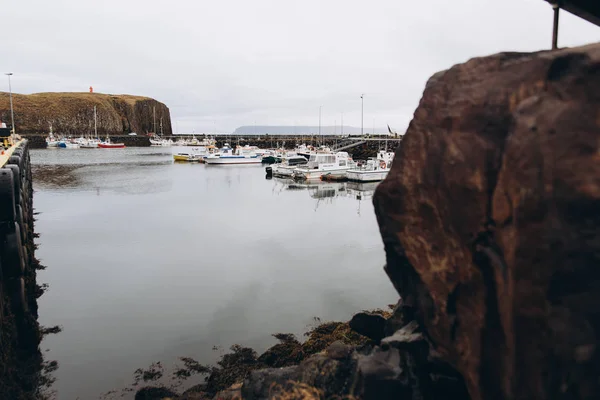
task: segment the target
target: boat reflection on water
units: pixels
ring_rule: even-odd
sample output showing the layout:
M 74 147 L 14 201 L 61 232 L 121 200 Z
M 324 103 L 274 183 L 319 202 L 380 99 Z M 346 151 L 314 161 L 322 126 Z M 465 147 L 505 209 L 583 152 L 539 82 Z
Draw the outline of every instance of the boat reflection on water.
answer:
M 346 194 L 359 200 L 360 200 L 372 197 L 374 193 L 376 188 L 380 182 L 346 182 Z
M 317 207 L 324 200 L 330 202 L 337 196 L 351 197 L 358 201 L 358 214 L 360 214 L 360 204 L 364 199 L 370 202 L 377 186 L 381 182 L 312 182 L 308 183 L 298 182 L 288 179 L 272 178 L 279 190 L 296 191 L 307 190 L 310 197 L 317 200 Z

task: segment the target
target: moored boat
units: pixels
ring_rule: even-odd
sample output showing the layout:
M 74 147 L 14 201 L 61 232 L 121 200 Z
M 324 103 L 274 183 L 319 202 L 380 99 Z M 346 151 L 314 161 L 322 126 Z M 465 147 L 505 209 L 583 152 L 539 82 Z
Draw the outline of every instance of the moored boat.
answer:
M 59 140 L 56 139 L 53 134 L 52 124 L 50 124 L 49 127 L 50 127 L 48 136 L 46 139 L 47 147 L 54 147 L 54 148 L 58 147 L 59 143 Z
M 247 164 L 261 164 L 261 157 L 255 153 L 253 149 L 245 149 L 239 146 L 234 150 L 226 143 L 217 153 L 211 154 L 204 158 L 204 163 L 211 165 L 224 165 Z
M 292 178 L 295 169 L 301 166 L 307 165 L 308 161 L 305 157 L 298 155 L 291 155 L 283 158 L 281 163 L 279 163 L 267 168 L 271 168 L 272 175 L 277 177 Z M 269 171 L 266 172 L 269 173 Z
M 123 143 L 114 143 L 105 141 L 98 144 L 98 147 L 101 148 L 125 148 L 125 144 Z
M 390 170 L 394 157 L 394 153 L 382 150 L 377 153 L 377 157 L 368 159 L 364 166 L 354 168 L 347 171 L 347 176 L 348 180 L 358 182 L 377 182 L 385 179 Z
M 173 155 L 174 161 L 192 162 L 196 162 L 200 161 L 201 157 L 200 155 L 191 153 L 180 152 L 180 153 L 175 154 Z
M 354 168 L 356 164 L 347 152 L 338 152 L 334 154 L 330 153 L 311 153 L 307 166 L 294 169 L 293 175 L 294 179 L 303 180 L 320 180 L 322 175 L 327 174 L 344 174 L 349 169 Z

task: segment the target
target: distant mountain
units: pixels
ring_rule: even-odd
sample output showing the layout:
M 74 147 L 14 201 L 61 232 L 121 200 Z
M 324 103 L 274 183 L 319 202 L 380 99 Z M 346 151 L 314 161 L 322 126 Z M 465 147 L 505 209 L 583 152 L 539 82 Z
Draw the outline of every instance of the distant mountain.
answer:
M 301 135 L 318 135 L 319 130 L 319 126 L 239 126 L 232 134 L 247 135 Z M 327 135 L 342 134 L 342 131 L 339 126 L 321 126 L 321 135 Z M 343 134 L 354 135 L 359 135 L 361 131 L 360 127 L 344 126 L 343 129 Z M 387 128 L 375 128 L 375 134 L 384 134 L 388 133 Z M 372 134 L 372 128 L 364 127 L 364 134 Z

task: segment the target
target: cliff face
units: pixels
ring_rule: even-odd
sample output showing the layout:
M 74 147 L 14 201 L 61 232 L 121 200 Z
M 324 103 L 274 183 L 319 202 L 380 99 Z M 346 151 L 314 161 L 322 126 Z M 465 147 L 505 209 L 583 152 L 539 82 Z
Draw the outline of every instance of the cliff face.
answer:
M 599 395 L 600 357 L 600 173 L 600 44 L 578 48 L 528 54 L 507 53 L 474 59 L 431 77 L 387 179 L 378 187 L 374 201 L 387 256 L 386 272 L 439 355 L 463 375 L 472 399 L 591 399 Z
M 13 94 L 13 101 L 16 131 L 20 135 L 47 133 L 51 123 L 54 133 L 76 136 L 94 133 L 94 106 L 97 106 L 97 123 L 99 136 L 112 135 L 121 135 L 133 132 L 140 134 L 154 132 L 153 121 L 153 109 L 156 114 L 156 131 L 160 134 L 160 123 L 162 118 L 163 135 L 172 135 L 171 123 L 169 110 L 167 106 L 151 98 L 128 95 L 113 95 L 97 93 L 40 93 L 28 95 Z M 0 119 L 10 125 L 10 113 L 9 94 L 5 92 L 0 92 Z

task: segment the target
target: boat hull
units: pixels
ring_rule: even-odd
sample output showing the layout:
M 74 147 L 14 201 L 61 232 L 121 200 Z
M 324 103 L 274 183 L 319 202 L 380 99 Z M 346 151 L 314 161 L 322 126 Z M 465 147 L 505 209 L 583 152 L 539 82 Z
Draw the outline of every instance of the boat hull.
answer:
M 102 148 L 125 148 L 125 145 L 122 143 L 99 143 L 97 147 Z
M 273 176 L 280 177 L 289 178 L 293 177 L 294 171 L 297 167 L 276 166 L 273 166 L 272 169 Z
M 348 171 L 348 168 L 328 169 L 324 170 L 314 169 L 306 169 L 298 168 L 294 170 L 293 179 L 304 180 L 310 180 L 308 181 L 317 180 L 321 180 L 321 177 L 326 174 L 332 174 L 330 175 L 340 176 Z
M 245 157 L 241 156 L 239 157 L 233 156 L 235 157 L 205 157 L 204 162 L 209 165 L 227 165 L 250 164 L 259 164 L 263 161 L 258 156 L 250 157 Z
M 347 178 L 349 181 L 360 182 L 375 182 L 384 180 L 387 176 L 389 169 L 388 170 L 366 171 L 353 171 L 351 170 L 347 172 Z

